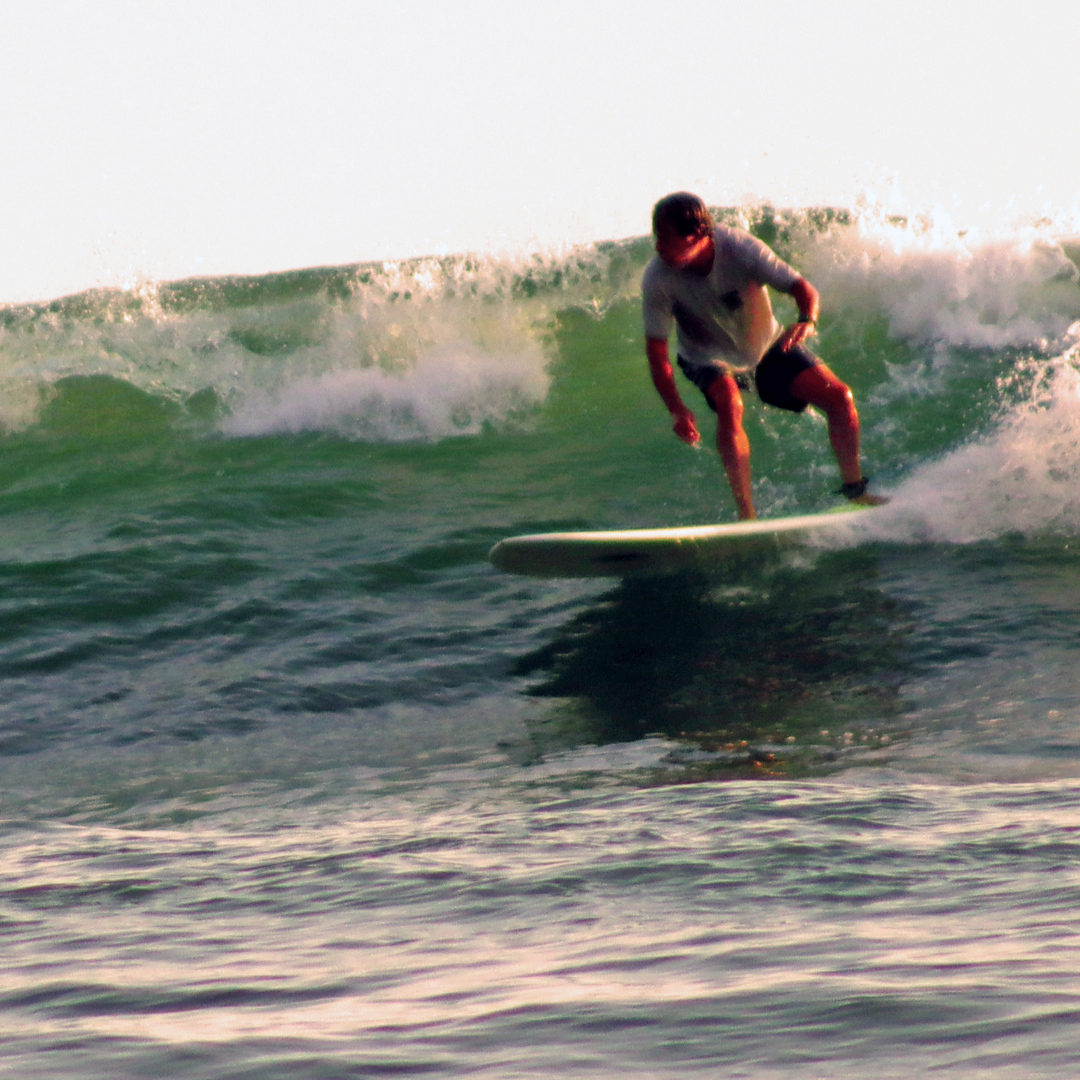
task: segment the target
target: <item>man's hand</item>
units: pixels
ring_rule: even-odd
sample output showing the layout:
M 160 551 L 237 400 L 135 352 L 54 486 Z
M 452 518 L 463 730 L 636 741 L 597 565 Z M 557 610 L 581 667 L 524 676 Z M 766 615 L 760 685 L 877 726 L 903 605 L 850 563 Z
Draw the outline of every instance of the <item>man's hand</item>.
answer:
M 794 346 L 801 345 L 812 335 L 816 332 L 815 324 L 811 322 L 796 322 L 784 330 L 777 343 L 781 351 L 785 351 Z
M 668 356 L 668 344 L 666 340 L 646 338 L 646 348 L 652 379 L 659 394 L 674 419 L 673 430 L 680 439 L 691 446 L 697 446 L 700 442 L 700 436 L 697 429 L 694 414 L 686 406 L 679 395 L 674 379 L 673 371 Z
M 676 414 L 673 429 L 674 433 L 683 441 L 693 447 L 700 443 L 700 435 L 696 426 L 696 421 L 694 415 L 687 407 L 684 410 Z

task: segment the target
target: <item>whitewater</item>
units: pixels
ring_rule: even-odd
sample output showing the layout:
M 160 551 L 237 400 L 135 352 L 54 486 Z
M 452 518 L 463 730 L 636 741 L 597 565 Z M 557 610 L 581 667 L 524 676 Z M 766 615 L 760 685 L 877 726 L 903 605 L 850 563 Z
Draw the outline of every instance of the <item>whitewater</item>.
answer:
M 0 1074 L 19 1078 L 664 1077 L 1074 1077 L 1080 1067 L 1080 334 L 1080 243 L 1062 218 L 962 232 L 940 211 L 900 218 L 867 207 L 778 211 L 763 205 L 717 212 L 762 237 L 818 287 L 823 304 L 816 350 L 855 391 L 867 471 L 891 501 L 818 545 L 704 574 L 565 582 L 503 576 L 485 558 L 495 541 L 519 532 L 689 525 L 735 519 L 717 454 L 681 445 L 648 378 L 640 319 L 640 277 L 652 250 L 646 237 L 508 256 L 459 255 L 245 277 L 150 281 L 0 310 Z M 755 502 L 762 517 L 834 507 L 838 480 L 821 417 L 787 415 L 748 400 Z M 684 382 L 680 389 L 708 431 L 705 402 Z

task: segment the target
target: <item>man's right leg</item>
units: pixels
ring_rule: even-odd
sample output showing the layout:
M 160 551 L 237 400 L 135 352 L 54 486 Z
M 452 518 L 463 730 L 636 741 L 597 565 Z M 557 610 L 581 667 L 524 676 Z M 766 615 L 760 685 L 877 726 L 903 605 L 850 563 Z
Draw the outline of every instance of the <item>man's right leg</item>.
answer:
M 710 384 L 706 394 L 717 415 L 717 448 L 723 462 L 738 509 L 739 519 L 746 520 L 757 518 L 752 499 L 749 441 L 743 427 L 743 401 L 733 376 L 724 372 Z

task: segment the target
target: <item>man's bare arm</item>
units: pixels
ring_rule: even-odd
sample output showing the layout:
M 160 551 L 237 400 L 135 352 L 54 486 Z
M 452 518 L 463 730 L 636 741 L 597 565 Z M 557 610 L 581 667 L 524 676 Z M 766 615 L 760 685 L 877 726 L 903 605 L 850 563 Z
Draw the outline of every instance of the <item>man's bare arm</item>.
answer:
M 653 382 L 658 392 L 674 419 L 673 430 L 678 437 L 691 446 L 695 446 L 701 441 L 694 415 L 682 400 L 677 388 L 669 356 L 668 342 L 664 339 L 646 338 L 646 350 Z
M 816 289 L 804 278 L 799 277 L 788 292 L 796 301 L 799 311 L 799 320 L 784 331 L 778 342 L 783 352 L 794 346 L 803 344 L 805 340 L 815 332 L 820 306 L 820 300 Z

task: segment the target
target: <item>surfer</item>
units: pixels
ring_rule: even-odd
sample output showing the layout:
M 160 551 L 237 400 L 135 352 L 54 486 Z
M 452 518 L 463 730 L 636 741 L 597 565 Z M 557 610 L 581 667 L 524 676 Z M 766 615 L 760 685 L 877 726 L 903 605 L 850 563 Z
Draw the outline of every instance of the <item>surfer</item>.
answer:
M 868 493 L 859 458 L 859 418 L 850 389 L 803 344 L 815 332 L 820 302 L 815 288 L 750 233 L 714 223 L 702 199 L 688 193 L 676 193 L 659 200 L 652 213 L 656 256 L 645 270 L 642 286 L 646 349 L 653 383 L 674 419 L 674 434 L 693 447 L 701 442 L 695 418 L 678 393 L 669 357 L 668 340 L 673 324 L 677 331 L 679 368 L 703 393 L 718 419 L 717 444 L 742 520 L 756 518 L 752 499 L 749 443 L 742 422 L 744 408 L 740 388 L 748 389 L 751 372 L 760 398 L 768 404 L 798 413 L 813 404 L 827 416 L 830 441 L 840 468 L 843 495 L 854 502 L 873 505 L 888 501 Z M 782 330 L 773 314 L 766 285 L 793 296 L 799 310 L 797 322 Z

